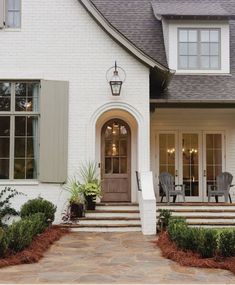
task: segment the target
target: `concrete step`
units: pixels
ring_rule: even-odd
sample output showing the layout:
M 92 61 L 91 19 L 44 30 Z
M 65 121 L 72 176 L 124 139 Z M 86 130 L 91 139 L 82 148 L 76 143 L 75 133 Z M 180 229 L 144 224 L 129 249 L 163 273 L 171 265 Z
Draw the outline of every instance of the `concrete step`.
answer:
M 84 227 L 72 228 L 71 231 L 74 232 L 141 232 L 141 227 L 134 227 L 130 226 L 128 227 L 95 227 Z
M 120 225 L 139 225 L 140 227 L 140 220 L 133 220 L 129 219 L 125 220 L 118 220 L 120 219 L 115 220 L 111 220 L 107 219 L 103 220 L 88 220 L 84 219 L 79 221 L 78 225 L 94 225 L 98 226 L 109 225 L 107 226 L 113 225 L 111 226 Z
M 109 205 L 103 205 L 97 204 L 95 212 L 96 211 L 139 211 L 139 209 L 138 205 L 113 205 L 107 204 Z
M 139 215 L 139 209 L 138 204 L 128 203 L 98 203 L 96 206 L 96 210 L 92 211 L 86 211 L 85 218 L 81 218 L 74 221 L 73 220 L 73 224 L 65 225 L 63 226 L 69 228 L 73 231 L 94 232 L 120 232 L 137 231 L 141 231 L 141 223 Z
M 105 218 L 114 217 L 119 218 L 123 217 L 130 218 L 139 218 L 139 212 L 122 212 L 116 211 L 118 212 L 111 212 L 104 211 L 100 212 L 87 212 L 86 215 L 87 218 L 96 218 L 94 217 L 101 218 Z

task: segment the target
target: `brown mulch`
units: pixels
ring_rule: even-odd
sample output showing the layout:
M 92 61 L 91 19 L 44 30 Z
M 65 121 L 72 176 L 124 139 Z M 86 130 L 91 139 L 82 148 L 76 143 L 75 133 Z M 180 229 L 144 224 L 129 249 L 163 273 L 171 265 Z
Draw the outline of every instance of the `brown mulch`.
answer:
M 22 251 L 13 255 L 14 254 L 9 254 L 4 258 L 0 259 L 0 268 L 10 266 L 24 264 L 35 263 L 39 261 L 44 255 L 44 254 L 54 242 L 58 240 L 63 236 L 69 232 L 69 230 L 60 228 L 61 227 L 56 226 L 52 226 L 52 227 L 48 229 L 41 234 L 34 238 L 33 242 L 32 243 L 29 247 Z
M 197 267 L 206 268 L 212 268 L 229 270 L 235 274 L 235 257 L 227 258 L 218 257 L 210 258 L 201 258 L 199 254 L 191 251 L 186 252 L 178 248 L 170 239 L 167 232 L 162 232 L 159 236 L 158 240 L 155 242 L 161 250 L 163 256 L 176 262 L 183 266 Z

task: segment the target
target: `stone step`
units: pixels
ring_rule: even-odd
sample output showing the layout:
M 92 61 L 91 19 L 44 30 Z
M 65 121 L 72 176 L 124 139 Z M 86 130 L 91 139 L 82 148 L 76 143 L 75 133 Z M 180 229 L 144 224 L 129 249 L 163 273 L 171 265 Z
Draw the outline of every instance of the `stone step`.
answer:
M 101 226 L 106 225 L 110 226 L 110 225 L 114 226 L 119 225 L 141 225 L 139 219 L 135 220 L 128 219 L 126 220 L 112 219 L 114 220 L 107 219 L 101 220 L 89 219 L 91 220 L 83 219 L 85 220 L 80 220 L 77 225 L 90 225 Z
M 161 209 L 164 209 L 172 211 L 170 212 L 185 213 L 190 212 L 190 213 L 194 212 L 205 213 L 211 212 L 209 213 L 235 213 L 235 208 L 219 208 L 221 207 L 213 208 L 207 208 L 197 207 L 199 208 L 194 207 L 190 207 L 186 208 L 187 207 L 177 208 L 165 207 Z M 159 209 L 158 207 L 157 212 L 160 212 Z
M 199 218 L 202 219 L 218 219 L 218 218 L 222 219 L 226 218 L 227 219 L 235 219 L 235 214 L 233 213 L 208 213 L 189 213 L 191 212 L 185 213 L 181 213 L 175 212 L 171 214 L 173 215 L 171 216 L 176 217 L 181 217 L 195 219 Z M 157 219 L 159 217 L 158 213 L 157 215 Z
M 103 213 L 139 213 L 139 209 L 128 209 L 124 210 L 126 209 L 123 210 L 119 209 L 121 210 L 117 209 L 103 209 L 101 210 L 97 209 L 93 211 L 91 210 L 87 210 L 86 213 L 98 213 L 96 214 Z
M 98 206 L 138 206 L 138 203 L 133 203 L 123 202 L 119 203 L 107 202 L 103 202 L 95 204 Z
M 122 212 L 116 211 L 118 212 L 112 212 L 102 211 L 100 212 L 86 212 L 86 217 L 89 218 L 115 218 L 113 217 L 119 218 L 123 217 L 130 218 L 139 218 L 139 212 Z
M 95 211 L 139 211 L 139 208 L 137 204 L 136 206 L 130 205 L 114 205 L 116 206 L 110 205 L 102 205 L 98 204 Z
M 134 227 L 130 226 L 128 227 L 84 227 L 72 228 L 71 231 L 74 232 L 107 232 L 141 232 L 141 227 Z

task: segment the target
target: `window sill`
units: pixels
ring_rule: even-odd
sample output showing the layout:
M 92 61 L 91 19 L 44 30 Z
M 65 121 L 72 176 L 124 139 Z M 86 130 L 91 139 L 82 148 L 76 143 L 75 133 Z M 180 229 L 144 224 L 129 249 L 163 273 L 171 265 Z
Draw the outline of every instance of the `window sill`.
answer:
M 2 28 L 4 29 L 0 29 L 0 31 L 7 32 L 21 32 L 21 28 Z
M 0 180 L 0 186 L 26 186 L 39 185 L 39 181 L 37 180 L 31 180 L 27 181 L 23 180 L 16 180 L 12 181 L 6 180 Z

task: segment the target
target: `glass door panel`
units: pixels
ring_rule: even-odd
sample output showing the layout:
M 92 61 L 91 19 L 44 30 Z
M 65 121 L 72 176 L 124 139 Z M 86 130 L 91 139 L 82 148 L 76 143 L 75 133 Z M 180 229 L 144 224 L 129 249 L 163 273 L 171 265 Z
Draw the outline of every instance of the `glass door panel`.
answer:
M 159 156 L 159 167 L 160 173 L 164 172 L 168 172 L 174 176 L 175 174 L 175 135 L 173 134 L 160 134 L 159 137 L 159 151 L 160 149 Z
M 157 180 L 158 182 L 158 177 L 160 173 L 164 172 L 168 172 L 169 173 L 175 177 L 175 179 L 179 179 L 178 178 L 174 176 L 177 174 L 177 167 L 176 169 L 177 163 L 177 153 L 176 155 L 177 146 L 176 141 L 177 137 L 175 133 L 160 133 L 158 136 L 158 163 Z M 163 193 L 163 191 L 159 185 L 159 196 L 161 197 Z M 176 181 L 176 184 L 178 184 L 178 181 Z
M 206 133 L 204 137 L 205 143 L 205 163 L 204 161 L 205 166 L 204 167 L 205 189 L 204 193 L 206 194 L 207 197 L 208 185 L 215 185 L 216 181 L 216 176 L 218 176 L 223 170 L 223 149 L 222 134 L 220 133 Z
M 185 186 L 185 195 L 191 197 L 198 197 L 199 195 L 199 135 L 197 134 L 185 133 L 187 134 L 182 134 L 182 151 L 181 149 L 182 155 L 182 177 L 183 183 Z

